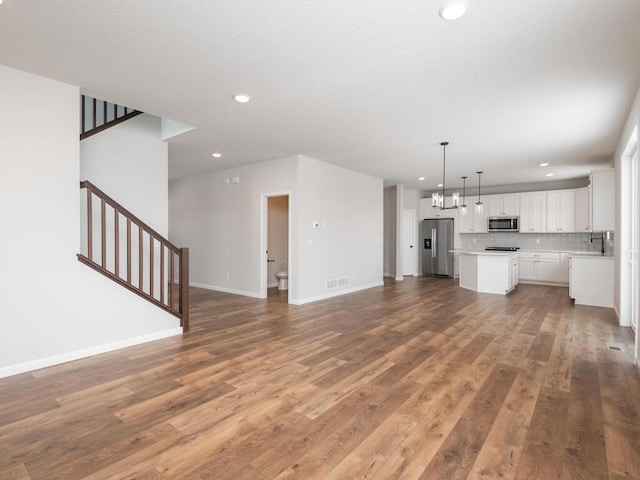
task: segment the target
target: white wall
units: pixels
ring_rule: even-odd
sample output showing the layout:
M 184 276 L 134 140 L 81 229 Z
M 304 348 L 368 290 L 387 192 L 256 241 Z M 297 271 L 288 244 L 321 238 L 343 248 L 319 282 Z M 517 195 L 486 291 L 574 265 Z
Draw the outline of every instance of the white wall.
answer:
M 169 186 L 169 238 L 173 243 L 190 247 L 190 282 L 196 286 L 256 297 L 260 296 L 262 268 L 266 268 L 264 255 L 260 248 L 262 231 L 262 195 L 291 193 L 290 199 L 292 214 L 292 236 L 296 236 L 296 227 L 298 157 L 295 156 L 172 181 Z M 292 241 L 291 248 L 292 263 L 289 267 L 289 298 L 297 298 L 297 266 L 295 260 L 297 253 L 297 244 Z M 239 182 L 226 184 L 224 179 L 239 176 Z
M 5 67 L 0 65 L 0 216 L 3 228 L 0 243 L 2 274 L 0 278 L 0 376 L 14 374 L 134 343 L 180 332 L 178 319 L 161 310 L 81 264 L 76 258 L 80 244 L 79 159 L 79 88 Z
M 381 179 L 306 157 L 301 156 L 299 167 L 299 188 L 297 209 L 298 259 L 299 303 L 330 296 L 343 290 L 352 291 L 383 284 L 383 184 Z M 326 288 L 327 280 L 348 278 L 348 285 L 343 288 L 330 291 Z M 314 222 L 319 223 L 319 228 L 313 228 Z
M 90 137 L 80 142 L 80 178 L 91 182 L 158 232 L 166 237 L 168 232 L 168 145 L 161 140 L 161 119 L 147 114 L 142 114 Z
M 289 275 L 289 303 L 298 304 L 380 284 L 382 279 L 382 180 L 302 156 L 294 156 L 170 182 L 169 198 L 170 210 L 169 224 L 170 238 L 175 243 L 190 246 L 192 285 L 257 297 L 261 296 L 261 277 L 266 260 L 261 249 L 263 195 L 289 194 L 291 231 Z M 342 288 L 326 290 L 326 279 L 349 278 L 349 284 Z M 239 176 L 239 182 L 226 184 L 224 179 Z M 320 228 L 313 228 L 313 222 L 318 222 Z

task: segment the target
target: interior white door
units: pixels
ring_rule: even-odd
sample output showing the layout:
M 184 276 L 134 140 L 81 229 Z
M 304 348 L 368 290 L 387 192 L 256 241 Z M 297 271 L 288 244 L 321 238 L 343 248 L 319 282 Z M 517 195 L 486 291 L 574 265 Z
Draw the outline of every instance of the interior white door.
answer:
M 416 227 L 417 223 L 415 210 L 410 210 L 408 209 L 403 211 L 402 224 L 402 241 L 403 261 L 402 276 L 414 275 L 416 262 L 416 243 L 417 239 L 416 234 Z

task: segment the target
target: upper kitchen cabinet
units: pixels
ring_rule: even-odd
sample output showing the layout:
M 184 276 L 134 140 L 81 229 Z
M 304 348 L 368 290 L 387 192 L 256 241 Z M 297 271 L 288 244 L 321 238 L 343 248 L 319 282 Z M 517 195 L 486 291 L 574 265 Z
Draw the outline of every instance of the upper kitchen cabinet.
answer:
M 457 229 L 459 233 L 487 233 L 487 214 L 485 213 L 478 214 L 476 211 L 475 204 L 472 201 L 468 207 L 466 215 L 459 214 L 458 219 L 458 227 Z M 486 211 L 487 204 L 484 205 Z
M 515 194 L 493 195 L 485 196 L 486 202 L 489 208 L 488 216 L 492 217 L 499 216 L 518 216 L 520 213 L 520 194 Z
M 613 231 L 615 228 L 615 169 L 592 172 L 590 176 L 592 195 L 592 231 Z
M 550 233 L 570 233 L 576 231 L 575 226 L 575 190 L 566 190 L 547 193 L 547 214 L 547 231 Z
M 520 233 L 531 233 L 546 232 L 546 219 L 547 215 L 546 206 L 546 201 L 547 197 L 546 193 L 524 193 L 519 195 L 520 205 Z
M 591 200 L 590 196 L 591 192 L 589 187 L 575 189 L 575 231 L 580 233 L 589 232 L 591 231 Z

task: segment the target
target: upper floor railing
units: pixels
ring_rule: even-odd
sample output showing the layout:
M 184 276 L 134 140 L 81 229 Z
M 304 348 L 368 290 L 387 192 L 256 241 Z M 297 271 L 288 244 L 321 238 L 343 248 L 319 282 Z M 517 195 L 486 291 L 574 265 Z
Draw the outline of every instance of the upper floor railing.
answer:
M 81 110 L 80 114 L 81 120 L 81 124 L 80 141 L 88 137 L 127 120 L 144 112 L 127 107 L 111 103 L 82 95 L 81 98 Z

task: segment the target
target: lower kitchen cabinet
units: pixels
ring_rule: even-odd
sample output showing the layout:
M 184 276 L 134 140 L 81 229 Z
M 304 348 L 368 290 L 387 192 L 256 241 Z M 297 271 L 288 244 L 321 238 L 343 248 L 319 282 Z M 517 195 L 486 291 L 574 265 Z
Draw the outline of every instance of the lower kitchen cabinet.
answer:
M 519 280 L 527 282 L 554 283 L 568 283 L 560 273 L 560 254 L 556 252 L 519 252 Z
M 614 304 L 614 294 L 613 290 L 614 278 L 614 264 L 613 257 L 609 257 L 597 255 L 571 255 L 570 264 L 571 262 L 569 294 L 571 298 L 575 299 L 575 304 L 605 307 L 613 308 Z

